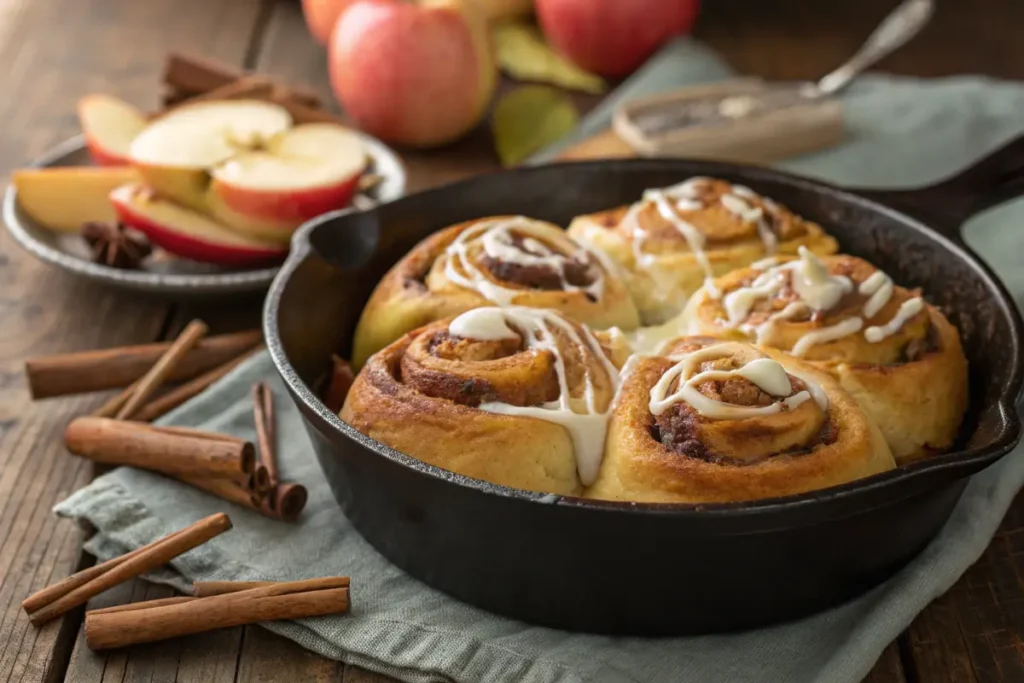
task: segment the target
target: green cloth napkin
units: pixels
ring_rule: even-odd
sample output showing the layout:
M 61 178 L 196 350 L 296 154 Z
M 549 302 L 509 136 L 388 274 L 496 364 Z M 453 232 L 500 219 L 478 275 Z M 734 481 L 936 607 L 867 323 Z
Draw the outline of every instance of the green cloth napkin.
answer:
M 346 573 L 354 577 L 352 614 L 267 624 L 268 628 L 322 654 L 411 682 L 450 680 L 466 683 L 501 681 L 623 683 L 751 682 L 839 683 L 860 681 L 882 651 L 930 601 L 947 590 L 986 547 L 1024 478 L 1024 453 L 1019 449 L 972 480 L 945 529 L 923 553 L 884 585 L 845 605 L 797 622 L 745 633 L 674 639 L 613 638 L 556 631 L 507 620 L 458 602 L 410 578 L 384 560 L 347 524 L 324 482 L 299 417 L 265 355 L 252 359 L 206 393 L 167 416 L 167 424 L 190 425 L 254 438 L 248 394 L 251 382 L 269 377 L 278 402 L 283 476 L 306 483 L 310 490 L 309 506 L 296 526 L 271 521 L 155 474 L 123 467 L 106 474 L 56 507 L 58 514 L 89 520 L 99 531 L 86 547 L 105 560 L 221 509 L 230 512 L 236 528 L 171 563 L 173 570 L 150 578 L 182 587 L 195 579 L 290 579 Z M 853 185 L 917 185 L 947 175 L 1020 132 L 1024 100 L 1023 86 L 977 78 L 958 78 L 927 81 L 866 76 L 847 96 L 850 139 L 842 147 L 780 164 L 795 171 Z M 1024 275 L 1016 269 L 1022 251 L 1017 233 L 1024 220 L 1024 204 L 1018 202 L 987 213 L 968 226 L 969 241 L 999 272 L 1018 297 L 1024 294 Z M 727 69 L 699 47 L 682 41 L 672 44 L 621 90 L 630 95 L 727 75 Z M 584 124 L 581 136 L 606 125 L 611 103 Z

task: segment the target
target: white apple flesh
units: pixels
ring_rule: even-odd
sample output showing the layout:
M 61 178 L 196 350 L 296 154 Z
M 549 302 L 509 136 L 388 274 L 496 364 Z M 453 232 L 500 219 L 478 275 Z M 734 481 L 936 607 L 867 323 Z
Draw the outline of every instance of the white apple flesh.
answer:
M 79 122 L 84 134 L 91 157 L 98 165 L 125 165 L 129 163 L 128 158 L 130 145 L 134 139 L 148 124 L 142 112 L 132 105 L 117 98 L 101 94 L 87 95 L 79 101 L 77 108 Z
M 368 160 L 358 135 L 343 126 L 326 123 L 312 123 L 292 127 L 292 117 L 281 106 L 253 99 L 199 103 L 174 110 L 145 129 L 131 145 L 131 158 L 148 185 L 164 196 L 214 217 L 227 226 L 245 233 L 284 242 L 302 222 L 321 214 L 348 204 Z
M 118 187 L 110 193 L 110 200 L 120 222 L 147 235 L 150 241 L 175 255 L 197 261 L 232 267 L 249 267 L 279 262 L 287 255 L 288 245 L 263 241 L 236 232 L 202 214 L 160 197 L 144 185 L 134 183 Z

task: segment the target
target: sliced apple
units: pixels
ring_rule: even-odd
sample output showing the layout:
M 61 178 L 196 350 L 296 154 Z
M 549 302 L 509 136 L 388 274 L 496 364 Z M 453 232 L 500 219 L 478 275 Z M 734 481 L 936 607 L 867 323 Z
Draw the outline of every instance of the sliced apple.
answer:
M 367 166 L 366 154 L 359 137 L 347 128 L 329 123 L 309 123 L 292 128 L 268 141 L 265 150 L 240 155 L 213 169 L 209 200 L 213 216 L 234 227 L 268 235 L 288 235 L 305 220 L 347 205 L 354 194 L 359 178 Z
M 147 235 L 152 242 L 169 252 L 192 260 L 227 266 L 242 267 L 264 265 L 282 260 L 288 252 L 287 245 L 262 241 L 229 229 L 207 216 L 158 196 L 149 188 L 141 184 L 135 183 L 119 187 L 111 192 L 109 198 L 121 222 Z
M 111 96 L 99 94 L 85 96 L 79 101 L 77 109 L 79 121 L 91 156 L 96 163 L 102 165 L 124 165 L 129 163 L 128 159 L 129 149 L 133 140 L 147 125 L 147 121 L 143 113 L 133 105 Z
M 151 124 L 133 141 L 129 155 L 148 185 L 167 197 L 212 216 L 238 231 L 284 242 L 301 222 L 348 204 L 360 175 L 366 169 L 367 157 L 358 135 L 346 127 L 328 123 L 311 123 L 293 127 L 290 113 L 276 104 L 254 100 L 202 102 L 178 108 Z
M 116 214 L 108 198 L 112 190 L 122 185 L 140 180 L 139 172 L 128 166 L 104 167 L 60 167 L 19 169 L 12 173 L 12 182 L 17 192 L 17 203 L 34 221 L 47 228 L 58 232 L 77 233 L 83 223 L 92 221 L 109 222 L 116 220 Z

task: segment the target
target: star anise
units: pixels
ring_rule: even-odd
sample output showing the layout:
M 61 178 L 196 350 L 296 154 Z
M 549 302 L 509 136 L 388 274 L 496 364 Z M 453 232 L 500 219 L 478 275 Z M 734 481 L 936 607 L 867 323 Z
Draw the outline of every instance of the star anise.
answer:
M 152 251 L 151 245 L 144 235 L 130 230 L 120 223 L 89 222 L 82 224 L 80 232 L 89 247 L 93 261 L 113 268 L 126 269 L 135 269 L 140 267 L 141 263 Z

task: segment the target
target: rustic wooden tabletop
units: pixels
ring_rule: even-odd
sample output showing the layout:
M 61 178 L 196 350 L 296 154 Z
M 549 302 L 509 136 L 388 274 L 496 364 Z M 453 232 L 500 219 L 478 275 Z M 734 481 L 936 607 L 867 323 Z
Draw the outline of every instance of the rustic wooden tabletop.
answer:
M 203 317 L 216 332 L 257 325 L 259 300 L 239 300 L 215 306 L 140 297 L 100 288 L 44 266 L 22 253 L 5 234 L 0 235 L 0 681 L 294 681 L 303 680 L 384 681 L 382 677 L 318 657 L 258 627 L 236 628 L 98 656 L 85 649 L 79 611 L 36 631 L 18 606 L 26 595 L 92 561 L 80 551 L 82 533 L 73 523 L 53 517 L 50 508 L 93 475 L 91 463 L 66 455 L 59 436 L 67 420 L 94 407 L 95 396 L 29 403 L 21 363 L 29 355 L 129 344 L 170 337 L 191 317 Z M 10 0 L 0 4 L 0 121 L 0 161 L 4 175 L 78 131 L 73 108 L 78 97 L 93 91 L 110 92 L 142 105 L 156 104 L 161 63 L 170 49 L 207 56 L 310 84 L 329 98 L 323 51 L 308 36 L 295 0 Z M 868 679 L 875 683 L 910 683 L 1024 681 L 1024 496 L 1020 496 L 987 551 L 949 593 L 937 599 L 883 655 Z M 800 0 L 708 0 L 696 32 L 740 71 L 773 78 L 812 78 L 849 55 L 896 0 L 865 0 L 855 3 L 811 3 Z M 1010 0 L 944 0 L 930 25 L 916 41 L 883 63 L 881 70 L 920 76 L 981 73 L 1004 78 L 1024 79 L 1024 4 Z M 411 191 L 497 167 L 486 131 L 480 131 L 449 149 L 407 155 Z M 96 605 L 164 596 L 165 589 L 136 582 L 97 598 Z

